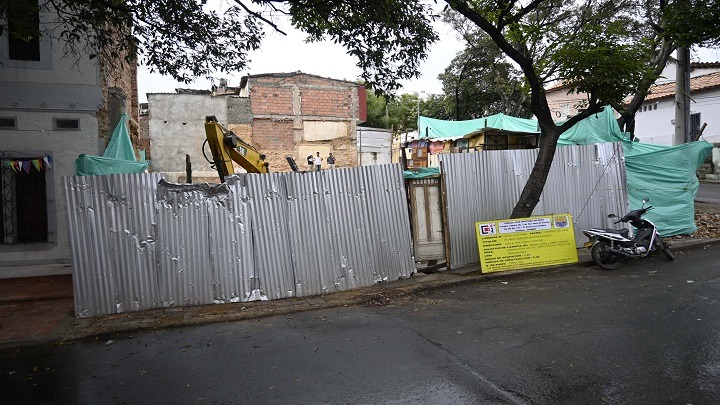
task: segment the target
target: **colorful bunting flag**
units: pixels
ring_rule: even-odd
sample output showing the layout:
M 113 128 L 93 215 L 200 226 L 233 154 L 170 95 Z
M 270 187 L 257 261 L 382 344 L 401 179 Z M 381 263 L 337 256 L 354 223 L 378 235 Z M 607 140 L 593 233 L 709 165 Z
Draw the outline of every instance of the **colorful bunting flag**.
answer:
M 37 172 L 42 172 L 52 168 L 51 163 L 52 165 L 53 159 L 49 154 L 41 158 L 27 160 L 15 159 L 4 159 L 0 160 L 3 168 L 10 168 L 16 173 L 25 172 L 29 174 L 33 167 Z

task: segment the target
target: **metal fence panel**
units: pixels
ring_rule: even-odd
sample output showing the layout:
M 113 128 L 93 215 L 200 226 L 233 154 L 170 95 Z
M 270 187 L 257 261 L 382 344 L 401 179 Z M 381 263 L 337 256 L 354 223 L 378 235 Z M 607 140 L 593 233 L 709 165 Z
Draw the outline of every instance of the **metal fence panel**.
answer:
M 226 184 L 169 184 L 155 174 L 66 178 L 71 245 L 73 250 L 76 314 L 80 317 L 151 308 L 281 298 L 329 293 L 408 276 L 414 271 L 406 196 L 399 164 L 308 173 L 280 173 L 229 177 Z
M 322 172 L 309 172 L 286 175 L 284 179 L 287 185 L 287 214 L 289 238 L 290 243 L 288 247 L 292 254 L 295 282 L 295 291 L 297 296 L 315 295 L 327 293 L 334 291 L 331 246 L 331 230 L 325 206 L 325 189 L 323 183 L 328 171 Z
M 331 271 L 333 278 L 333 289 L 338 290 L 350 289 L 359 286 L 369 285 L 373 283 L 374 264 L 370 257 L 373 246 L 366 212 L 368 208 L 366 185 L 362 175 L 363 169 L 359 168 L 352 170 L 346 170 L 342 169 L 327 173 L 324 194 L 329 226 L 332 233 L 330 243 L 332 255 L 331 264 Z
M 284 177 L 289 174 L 277 173 L 268 174 L 248 174 L 243 176 L 247 182 L 252 214 L 252 233 L 254 244 L 254 257 L 258 287 L 268 299 L 288 298 L 295 295 L 295 282 L 293 272 L 292 255 L 288 230 L 287 207 L 288 196 Z
M 374 185 L 373 192 L 368 194 L 369 209 L 363 210 L 367 215 L 374 244 L 373 254 L 374 264 L 373 280 L 390 281 L 409 276 L 414 270 L 414 263 L 407 198 L 401 169 L 399 165 L 381 165 L 372 167 L 364 167 L 367 187 Z
M 530 174 L 537 156 L 537 150 L 511 150 L 464 154 L 445 154 L 440 157 L 446 186 L 451 265 L 455 268 L 479 262 L 474 225 L 477 221 L 500 219 L 509 217 Z M 625 212 L 628 205 L 622 149 L 618 144 L 608 143 L 582 146 L 570 146 L 558 148 L 540 201 L 534 210 L 532 215 L 542 215 L 570 212 L 573 216 L 577 247 L 583 244 L 581 229 L 600 226 L 610 226 L 606 214 Z
M 210 283 L 212 273 L 209 256 L 210 211 L 214 201 L 209 197 L 212 190 L 208 185 L 186 186 L 169 184 L 162 182 L 158 186 L 157 241 L 158 279 L 162 306 L 167 307 L 208 304 L 212 302 L 212 291 Z
M 161 176 L 157 174 L 121 175 L 64 177 L 64 183 L 73 271 L 73 279 L 76 316 L 80 318 L 104 314 L 153 308 L 158 304 L 157 278 L 155 271 L 155 233 L 153 227 L 155 220 L 155 187 Z
M 217 214 L 213 221 L 215 232 L 210 234 L 210 245 L 211 263 L 214 270 L 213 279 L 213 299 L 215 303 L 250 301 L 265 299 L 259 287 L 259 281 L 255 272 L 255 265 L 253 253 L 252 224 L 247 188 L 243 180 L 228 179 L 229 195 L 226 206 L 221 210 L 216 210 Z

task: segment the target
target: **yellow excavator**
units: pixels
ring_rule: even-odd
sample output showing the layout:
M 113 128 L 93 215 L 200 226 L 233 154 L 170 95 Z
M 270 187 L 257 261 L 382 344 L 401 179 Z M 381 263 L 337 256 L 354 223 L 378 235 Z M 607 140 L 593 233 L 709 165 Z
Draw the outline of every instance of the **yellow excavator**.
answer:
M 258 151 L 251 145 L 245 142 L 232 132 L 222 127 L 218 122 L 215 116 L 207 116 L 205 124 L 206 140 L 203 144 L 203 154 L 217 171 L 220 178 L 221 182 L 225 182 L 225 177 L 234 174 L 234 168 L 232 162 L 234 161 L 249 173 L 269 173 L 269 164 L 265 160 L 266 156 Z M 212 155 L 213 160 L 211 162 L 205 154 L 205 142 L 209 145 Z

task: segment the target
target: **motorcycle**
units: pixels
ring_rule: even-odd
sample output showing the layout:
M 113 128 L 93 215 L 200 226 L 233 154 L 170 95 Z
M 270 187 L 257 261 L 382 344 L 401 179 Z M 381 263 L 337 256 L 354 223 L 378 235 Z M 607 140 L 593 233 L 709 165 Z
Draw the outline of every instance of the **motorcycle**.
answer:
M 669 249 L 670 245 L 663 240 L 658 233 L 656 226 L 651 222 L 642 218 L 645 213 L 653 208 L 652 206 L 644 207 L 650 200 L 646 198 L 642 200 L 642 208 L 631 211 L 614 223 L 629 223 L 638 230 L 630 240 L 628 229 L 592 228 L 581 232 L 590 239 L 583 246 L 589 248 L 593 262 L 603 269 L 608 270 L 616 269 L 629 259 L 645 257 L 655 250 L 661 251 L 671 262 L 675 260 L 674 254 Z M 607 218 L 617 218 L 616 214 L 610 214 Z

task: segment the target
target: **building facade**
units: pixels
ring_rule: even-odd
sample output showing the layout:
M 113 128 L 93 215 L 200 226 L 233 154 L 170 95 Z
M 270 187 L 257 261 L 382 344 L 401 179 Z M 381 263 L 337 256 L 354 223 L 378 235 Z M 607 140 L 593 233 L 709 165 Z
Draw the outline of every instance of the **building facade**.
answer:
M 673 145 L 675 129 L 675 83 L 671 82 L 653 86 L 635 117 L 635 134 L 641 142 L 668 145 Z M 718 100 L 720 100 L 720 72 L 691 77 L 690 82 L 690 134 L 696 138 L 703 124 L 708 124 L 702 133 L 702 138 L 712 143 L 720 143 L 720 116 L 718 112 Z
M 205 116 L 214 115 L 221 124 L 265 155 L 271 171 L 276 172 L 291 171 L 285 156 L 292 156 L 301 170 L 306 169 L 306 156 L 319 154 L 325 159 L 332 152 L 339 168 L 357 166 L 359 162 L 356 131 L 358 123 L 365 120 L 365 88 L 354 83 L 298 72 L 251 75 L 244 77 L 237 88 L 221 86 L 210 91 L 196 90 L 179 90 L 171 94 L 148 94 L 148 125 L 150 149 L 151 170 L 165 172 L 177 181 L 184 179 L 186 154 L 191 158 L 194 179 L 206 181 L 216 177 L 205 158 L 210 156 L 208 147 L 203 153 Z
M 70 252 L 66 229 L 65 206 L 61 185 L 61 177 L 74 175 L 74 160 L 81 154 L 101 155 L 121 114 L 126 113 L 136 117 L 137 105 L 136 73 L 134 64 L 108 68 L 102 57 L 90 59 L 88 55 L 70 54 L 65 53 L 65 44 L 53 37 L 51 30 L 34 40 L 28 42 L 13 38 L 5 30 L 0 39 L 0 231 L 0 277 L 12 277 L 62 272 L 69 273 Z M 38 16 L 39 27 L 51 26 L 57 15 L 52 11 L 41 11 Z M 133 133 L 136 139 L 138 131 L 134 128 Z

